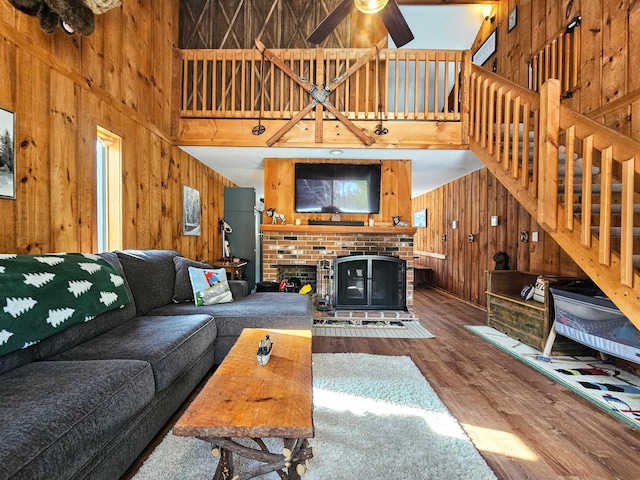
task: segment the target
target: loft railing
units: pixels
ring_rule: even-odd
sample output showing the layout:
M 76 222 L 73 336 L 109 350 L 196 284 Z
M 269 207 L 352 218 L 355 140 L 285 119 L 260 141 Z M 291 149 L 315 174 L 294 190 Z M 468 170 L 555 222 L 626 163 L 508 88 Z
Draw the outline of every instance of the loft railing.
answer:
M 449 50 L 407 50 L 381 49 L 330 95 L 329 101 L 350 120 L 418 120 L 461 121 L 460 102 L 451 100 L 460 98 L 463 61 L 468 52 Z M 312 101 L 306 89 L 300 86 L 256 49 L 248 50 L 181 50 L 182 89 L 181 94 L 181 114 L 183 118 L 239 119 L 244 118 L 291 119 Z M 311 49 L 289 50 L 271 49 L 273 53 L 282 60 L 301 78 L 317 86 L 329 85 L 368 51 L 364 49 Z M 316 114 L 312 111 L 306 118 L 312 118 Z M 326 111 L 322 114 L 326 117 L 332 116 Z
M 562 88 L 559 80 L 551 79 L 542 86 L 540 95 L 473 65 L 471 69 L 470 116 L 470 147 L 492 172 L 558 243 L 636 325 L 640 328 L 640 276 L 633 263 L 640 253 L 638 203 L 640 187 L 640 144 L 561 105 L 560 100 Z

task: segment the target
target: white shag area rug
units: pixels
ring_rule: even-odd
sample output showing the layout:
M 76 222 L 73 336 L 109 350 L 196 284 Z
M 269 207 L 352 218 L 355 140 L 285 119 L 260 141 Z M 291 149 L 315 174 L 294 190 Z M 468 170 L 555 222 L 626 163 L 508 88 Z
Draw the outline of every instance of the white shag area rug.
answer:
M 303 480 L 365 479 L 369 480 L 412 479 L 446 479 L 483 480 L 496 478 L 456 420 L 451 415 L 410 358 L 351 353 L 339 354 L 313 354 L 314 414 L 315 438 L 310 439 L 315 455 Z M 193 438 L 173 436 L 170 432 L 135 475 L 134 480 L 201 480 L 213 478 L 217 461 L 210 455 L 211 447 L 206 442 Z M 244 459 L 234 455 L 236 474 L 246 464 Z M 269 441 L 272 451 L 279 451 L 282 447 L 281 441 L 274 439 Z M 277 473 L 257 477 L 264 480 L 279 480 Z

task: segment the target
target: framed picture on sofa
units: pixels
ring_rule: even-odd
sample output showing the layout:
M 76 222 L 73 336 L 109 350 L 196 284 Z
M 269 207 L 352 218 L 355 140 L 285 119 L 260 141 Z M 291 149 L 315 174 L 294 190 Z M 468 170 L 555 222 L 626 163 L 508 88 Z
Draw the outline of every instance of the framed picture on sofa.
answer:
M 201 234 L 201 209 L 200 194 L 199 190 L 183 184 L 183 235 L 198 236 Z
M 15 150 L 14 146 L 15 130 L 15 114 L 7 110 L 0 108 L 0 198 L 7 198 L 16 199 L 15 167 Z

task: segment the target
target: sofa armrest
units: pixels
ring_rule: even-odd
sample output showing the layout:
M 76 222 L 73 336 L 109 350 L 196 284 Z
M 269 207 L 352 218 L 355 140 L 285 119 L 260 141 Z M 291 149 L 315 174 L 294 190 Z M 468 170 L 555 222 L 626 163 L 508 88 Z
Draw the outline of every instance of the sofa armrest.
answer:
M 234 299 L 248 296 L 250 292 L 249 289 L 248 282 L 245 280 L 229 280 L 228 283 Z

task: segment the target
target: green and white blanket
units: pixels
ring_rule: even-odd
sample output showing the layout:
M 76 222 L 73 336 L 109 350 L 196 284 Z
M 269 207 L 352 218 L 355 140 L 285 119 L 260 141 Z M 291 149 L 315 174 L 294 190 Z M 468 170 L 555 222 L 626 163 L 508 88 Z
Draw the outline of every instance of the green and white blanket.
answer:
M 132 302 L 122 277 L 114 266 L 99 256 L 85 253 L 58 253 L 56 254 L 22 255 L 0 254 L 0 356 L 31 345 L 73 325 L 91 320 L 99 314 L 121 307 Z

